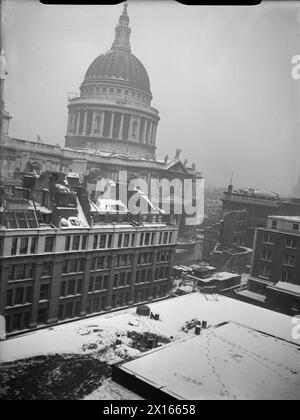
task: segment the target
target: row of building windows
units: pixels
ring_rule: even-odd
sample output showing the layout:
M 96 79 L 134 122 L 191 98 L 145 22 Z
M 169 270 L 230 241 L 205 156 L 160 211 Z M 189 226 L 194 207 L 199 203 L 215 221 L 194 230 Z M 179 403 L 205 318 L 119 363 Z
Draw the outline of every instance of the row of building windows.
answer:
M 6 305 L 7 307 L 19 305 L 31 304 L 33 297 L 32 293 L 33 291 L 32 286 L 21 287 L 11 288 L 7 290 L 7 294 Z M 40 285 L 39 301 L 49 300 L 50 292 L 50 284 L 46 283 Z
M 37 237 L 13 237 L 12 240 L 11 251 L 11 255 L 17 255 L 35 254 L 37 250 Z M 44 252 L 53 252 L 54 248 L 54 236 L 50 236 L 45 238 Z
M 22 309 L 22 310 L 10 312 L 5 316 L 6 324 L 6 331 L 9 333 L 19 331 L 30 328 L 31 316 L 31 311 Z M 60 302 L 58 309 L 58 319 L 61 321 L 66 319 L 70 319 L 81 316 L 81 298 L 76 298 L 78 299 L 69 300 L 65 302 Z M 99 295 L 90 296 L 87 302 L 87 313 L 90 314 L 100 312 L 106 310 L 107 300 L 107 295 Z M 129 304 L 130 295 L 128 290 L 114 292 L 112 295 L 112 306 L 113 308 L 125 306 Z M 49 307 L 42 304 L 44 306 L 38 308 L 37 321 L 36 319 L 37 325 L 45 325 L 47 322 L 49 314 Z M 168 285 L 165 281 L 161 283 L 156 284 L 153 289 L 153 296 L 155 299 L 165 296 L 168 291 Z M 149 297 L 150 288 L 147 286 L 135 290 L 135 302 L 141 302 L 146 301 Z M 27 300 L 24 296 L 29 295 L 33 292 L 29 289 L 23 288 L 25 290 L 16 292 L 16 299 L 23 302 Z M 46 287 L 41 290 L 41 296 L 48 292 Z M 42 285 L 46 286 L 50 285 Z
M 85 268 L 85 259 L 81 258 L 77 259 L 64 260 L 63 270 L 63 274 L 75 273 L 80 272 L 84 272 Z
M 34 276 L 35 263 L 27 263 L 25 264 L 11 264 L 8 269 L 8 280 L 11 281 L 17 280 L 32 279 Z
M 292 231 L 293 230 L 297 232 L 300 230 L 300 224 L 298 223 L 294 223 L 292 227 Z M 276 220 L 272 220 L 272 229 L 277 230 L 278 226 L 278 221 Z
M 32 286 L 28 286 L 24 287 L 18 287 L 14 289 L 8 289 L 7 294 L 7 306 L 22 305 L 29 303 L 32 303 Z M 60 295 L 62 297 L 75 295 L 83 293 L 83 280 L 81 278 L 77 279 L 64 280 L 61 282 Z M 108 275 L 104 275 L 100 276 L 92 276 L 89 280 L 89 292 L 93 292 L 107 289 L 108 285 Z M 132 271 L 116 273 L 114 277 L 114 288 L 130 286 L 132 277 Z M 150 282 L 152 275 L 152 269 L 136 270 L 135 282 L 136 284 Z M 40 295 L 39 300 L 48 300 L 50 292 L 50 283 L 40 285 Z M 155 279 L 160 279 L 167 278 L 169 274 L 169 266 L 165 266 L 156 269 L 155 274 Z
M 117 267 L 133 266 L 133 254 L 124 254 L 122 255 L 118 255 L 117 260 L 117 264 L 116 262 Z
M 37 251 L 37 237 L 14 237 L 12 240 L 11 251 L 11 255 L 18 255 L 35 254 Z M 88 242 L 88 235 L 67 235 L 65 241 L 65 251 L 69 251 L 86 250 Z M 94 235 L 93 244 L 93 249 L 108 249 L 113 247 L 113 234 L 104 234 L 98 235 Z M 131 234 L 119 234 L 118 241 L 118 248 L 126 248 L 135 246 L 135 233 Z M 140 246 L 149 246 L 155 244 L 155 232 L 148 232 L 146 233 L 141 233 L 139 243 Z M 44 252 L 49 253 L 54 251 L 55 236 L 47 236 L 45 239 Z M 160 232 L 159 244 L 167 244 L 172 242 L 172 232 Z
M 10 265 L 8 269 L 8 280 L 11 281 L 31 279 L 35 276 L 35 263 L 26 263 L 24 264 L 18 264 Z M 78 273 L 85 271 L 85 259 L 81 258 L 77 259 L 72 259 L 64 260 L 63 269 L 63 274 Z M 111 265 L 111 256 L 99 256 L 92 259 L 91 270 L 98 270 L 109 269 Z M 117 267 L 133 266 L 133 254 L 124 254 L 122 255 L 118 255 L 116 263 Z M 42 264 L 41 277 L 52 276 L 53 266 L 52 262 L 46 261 Z M 138 265 L 149 264 L 153 261 L 153 253 L 140 253 L 138 259 Z M 169 261 L 170 257 L 170 251 L 162 251 L 158 253 L 158 258 L 157 262 Z M 290 265 L 295 264 L 295 257 L 290 256 L 285 265 Z M 265 260 L 270 257 L 269 253 L 263 255 Z
M 104 290 L 108 288 L 108 275 L 100 275 L 96 276 L 91 276 L 89 279 L 89 286 L 88 291 L 91 292 L 99 291 Z
M 150 282 L 152 277 L 152 269 L 144 269 L 142 270 L 137 270 L 136 274 L 135 283 L 136 284 L 148 282 Z
M 164 279 L 168 278 L 170 273 L 170 269 L 169 266 L 160 266 L 162 267 L 157 267 L 155 271 L 155 275 L 154 279 L 156 280 L 160 279 Z
M 288 248 L 293 249 L 297 249 L 298 243 L 298 242 L 296 239 L 288 238 L 285 241 L 285 247 Z M 264 235 L 263 238 L 263 242 L 266 244 L 273 245 L 274 243 L 274 239 L 272 235 Z
M 132 273 L 131 271 L 126 271 L 128 272 L 124 272 L 116 273 L 114 276 L 114 288 L 124 287 L 126 286 L 130 286 L 131 283 Z
M 5 316 L 6 326 L 6 330 L 9 334 L 9 332 L 19 331 L 24 329 L 28 329 L 30 326 L 31 316 L 31 312 L 29 311 L 21 311 L 23 312 L 18 312 L 11 314 L 9 314 Z
M 112 244 L 113 236 L 112 234 L 106 235 L 108 234 L 103 234 L 101 235 L 94 235 L 93 244 L 93 249 L 99 249 L 112 248 Z
M 65 245 L 65 251 L 74 250 L 85 250 L 87 246 L 88 235 L 68 235 L 66 236 Z
M 17 312 L 9 313 L 5 316 L 6 326 L 6 330 L 8 333 L 15 332 L 31 328 L 30 327 L 31 317 L 31 312 L 27 310 L 26 311 L 22 310 Z M 48 317 L 48 308 L 39 308 L 37 316 L 37 324 L 42 325 L 46 324 Z
M 103 296 L 98 296 L 89 298 L 87 304 L 87 313 L 90 314 L 100 312 L 105 310 L 106 308 L 106 302 L 107 298 L 106 295 L 101 295 Z
M 153 253 L 147 252 L 149 253 L 140 253 L 138 257 L 138 265 L 149 264 L 153 262 Z
M 157 262 L 161 262 L 170 261 L 171 255 L 170 251 L 160 251 L 157 256 Z
M 111 264 L 111 257 L 109 256 L 97 256 L 99 257 L 94 257 L 92 260 L 91 266 L 91 270 L 96 270 L 109 269 Z
M 9 266 L 8 271 L 8 280 L 11 281 L 22 280 L 31 279 L 34 277 L 35 273 L 35 263 L 26 263 L 24 264 L 13 264 Z M 42 265 L 41 273 L 41 277 L 52 276 L 52 270 L 53 266 L 52 262 L 44 261 Z
M 145 95 L 143 95 L 132 90 L 118 88 L 106 87 L 87 87 L 82 89 L 81 94 L 83 96 L 88 96 L 90 97 L 102 95 L 105 96 L 108 94 L 111 96 L 118 95 L 116 96 L 121 96 L 135 98 L 143 100 L 145 102 L 150 102 L 149 98 Z
M 59 305 L 58 312 L 58 318 L 61 322 L 61 320 L 69 319 L 80 316 L 80 311 L 81 303 L 80 299 L 75 301 L 71 301 L 66 303 L 62 303 Z
M 29 286 L 25 287 L 18 287 L 14 289 L 8 289 L 7 292 L 7 298 L 6 305 L 8 306 L 23 305 L 28 303 L 32 303 L 32 286 Z
M 120 291 L 113 293 L 112 298 L 112 307 L 114 308 L 126 306 L 129 304 L 130 294 L 129 296 L 129 291 L 125 290 L 124 292 Z M 134 299 L 136 303 L 140 302 L 144 302 L 149 299 L 150 287 L 146 286 L 147 287 L 140 287 L 137 289 L 135 291 Z M 168 289 L 168 285 L 165 283 L 157 285 L 153 288 L 153 295 L 154 299 L 166 296 Z
M 61 282 L 60 296 L 63 297 L 75 295 L 84 293 L 83 292 L 83 281 L 80 277 L 80 279 L 73 279 L 65 280 Z
M 295 255 L 285 254 L 283 256 L 283 265 L 289 266 L 291 267 L 295 267 L 296 263 L 296 257 Z M 272 262 L 273 258 L 273 252 L 272 250 L 267 248 L 268 249 L 262 249 L 261 258 L 261 259 L 265 261 Z
M 286 271 L 282 271 L 281 274 L 280 281 L 285 282 L 297 284 L 300 281 L 298 280 L 297 282 L 297 277 L 295 273 L 293 273 Z M 270 265 L 263 264 L 260 268 L 260 271 L 259 276 L 267 280 L 269 280 L 271 276 L 271 269 Z

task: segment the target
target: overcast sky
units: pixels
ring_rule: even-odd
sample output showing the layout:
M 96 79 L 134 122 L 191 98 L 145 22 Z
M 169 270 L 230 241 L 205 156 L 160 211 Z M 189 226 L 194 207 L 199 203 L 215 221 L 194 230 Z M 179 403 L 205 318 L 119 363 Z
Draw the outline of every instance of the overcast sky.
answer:
M 235 187 L 255 187 L 290 194 L 296 182 L 296 174 L 300 170 L 299 123 L 297 116 L 299 82 L 291 78 L 292 56 L 300 54 L 299 31 L 296 19 L 296 4 L 285 1 L 282 5 L 269 3 L 254 7 L 218 7 L 186 6 L 173 1 L 153 1 L 129 0 L 128 13 L 130 17 L 132 51 L 144 64 L 149 74 L 153 99 L 152 105 L 159 110 L 161 119 L 157 134 L 157 156 L 162 159 L 166 153 L 173 158 L 176 148 L 183 148 L 181 157 L 197 164 L 198 171 L 203 171 L 207 184 L 227 186 L 233 170 Z M 4 12 L 4 44 L 8 65 L 8 77 L 5 90 L 6 107 L 13 114 L 10 135 L 35 141 L 37 133 L 46 142 L 64 145 L 67 121 L 67 92 L 77 92 L 88 67 L 95 57 L 109 50 L 114 38 L 114 29 L 122 9 L 121 5 L 112 6 L 94 5 L 81 6 L 43 5 L 36 0 L 6 0 Z

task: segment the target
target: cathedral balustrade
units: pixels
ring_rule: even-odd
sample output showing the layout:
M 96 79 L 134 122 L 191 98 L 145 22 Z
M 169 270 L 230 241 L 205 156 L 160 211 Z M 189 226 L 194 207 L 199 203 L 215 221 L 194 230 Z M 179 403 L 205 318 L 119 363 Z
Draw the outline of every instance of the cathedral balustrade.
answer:
M 69 105 L 83 104 L 87 105 L 91 103 L 93 104 L 110 105 L 121 105 L 122 107 L 135 108 L 145 110 L 158 116 L 159 112 L 154 108 L 148 105 L 141 102 L 130 99 L 124 98 L 112 98 L 102 97 L 104 98 L 98 97 L 76 97 L 74 98 L 69 98 Z

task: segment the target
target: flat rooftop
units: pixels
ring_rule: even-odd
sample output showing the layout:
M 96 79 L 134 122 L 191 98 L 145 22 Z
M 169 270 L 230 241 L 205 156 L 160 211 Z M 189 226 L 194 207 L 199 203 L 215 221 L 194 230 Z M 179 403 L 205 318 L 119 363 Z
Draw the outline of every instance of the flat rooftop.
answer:
M 144 317 L 137 316 L 135 307 L 82 319 L 68 323 L 54 326 L 40 330 L 34 331 L 0 342 L 0 363 L 18 360 L 40 355 L 59 353 L 83 353 L 82 348 L 84 344 L 96 342 L 98 336 L 97 329 L 101 329 L 101 341 L 104 348 L 114 344 L 116 339 L 116 332 L 121 333 L 129 331 L 146 332 L 151 332 L 176 339 L 185 338 L 185 333 L 181 331 L 185 324 L 195 318 L 208 321 L 208 325 L 215 325 L 228 321 L 238 322 L 261 331 L 295 343 L 300 345 L 300 340 L 292 339 L 292 317 L 221 295 L 216 295 L 212 298 L 197 292 L 182 296 L 147 304 L 153 313 L 159 313 L 159 321 Z M 120 358 L 113 358 L 111 354 L 109 359 L 119 363 Z M 88 334 L 79 334 L 82 330 L 87 330 Z M 98 346 L 98 350 L 102 347 Z
M 193 335 L 185 339 L 146 353 L 138 359 L 117 366 L 114 370 L 113 379 L 128 384 L 141 394 L 146 387 L 148 393 L 153 390 L 152 398 L 159 395 L 181 400 L 240 399 L 238 400 L 258 399 L 269 400 L 300 399 L 300 382 L 299 347 L 235 323 L 228 323 L 219 327 L 201 331 L 201 336 Z
M 268 286 L 271 289 L 293 295 L 300 296 L 300 285 L 293 284 L 285 282 L 279 282 L 275 284 Z
M 256 300 L 260 302 L 265 302 L 266 300 L 266 296 L 264 295 L 253 292 L 247 289 L 243 289 L 245 290 L 236 291 L 235 293 L 242 296 L 247 298 Z
M 194 328 L 185 333 L 184 327 L 195 318 L 207 321 L 210 328 L 227 321 L 234 321 L 260 331 L 300 345 L 300 340 L 292 339 L 292 330 L 293 326 L 291 317 L 220 295 L 206 296 L 198 293 L 199 292 L 147 304 L 152 312 L 159 314 L 159 320 L 154 320 L 147 317 L 136 315 L 136 308 L 132 307 L 114 312 L 98 315 L 63 324 L 53 326 L 40 330 L 32 331 L 5 341 L 0 341 L 0 363 L 13 362 L 41 355 L 62 354 L 88 354 L 111 365 L 125 361 L 128 356 L 134 359 L 143 356 L 142 352 L 132 346 L 132 342 L 127 336 L 128 331 L 135 331 L 141 334 L 147 332 L 168 338 L 173 344 L 179 340 L 195 339 Z M 90 395 L 86 395 L 86 399 L 137 399 L 136 395 L 108 378 L 103 384 Z M 116 346 L 116 338 L 121 340 L 122 344 Z M 83 350 L 91 344 L 93 349 Z M 288 351 L 285 360 L 290 360 Z M 300 354 L 298 351 L 298 362 Z M 274 341 L 270 340 L 273 346 Z

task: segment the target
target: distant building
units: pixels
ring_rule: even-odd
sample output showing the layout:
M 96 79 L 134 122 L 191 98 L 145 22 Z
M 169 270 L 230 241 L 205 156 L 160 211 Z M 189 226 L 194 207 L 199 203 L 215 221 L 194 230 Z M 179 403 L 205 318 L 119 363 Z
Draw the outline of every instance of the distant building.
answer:
M 246 247 L 253 248 L 253 244 L 255 231 L 256 228 L 266 227 L 268 216 L 275 215 L 296 216 L 300 214 L 300 198 L 281 198 L 278 194 L 271 192 L 267 192 L 254 189 L 242 189 L 234 190 L 232 185 L 229 184 L 228 191 L 224 192 L 222 200 L 223 202 L 223 211 L 246 210 L 248 215 L 245 245 Z
M 299 177 L 296 185 L 294 191 L 294 195 L 295 197 L 300 198 L 300 175 L 299 173 Z
M 222 271 L 230 271 L 240 273 L 245 272 L 250 263 L 252 250 L 243 246 L 246 240 L 247 216 L 247 212 L 243 210 L 241 211 L 228 211 L 223 214 L 223 218 L 217 223 L 210 227 L 204 228 L 204 236 L 203 259 L 207 261 L 219 270 Z
M 237 296 L 262 303 L 269 308 L 291 315 L 295 315 L 300 313 L 300 216 L 296 217 L 292 216 L 269 216 L 267 223 L 267 227 L 257 229 L 254 244 L 254 252 L 251 270 L 247 290 L 239 291 Z

